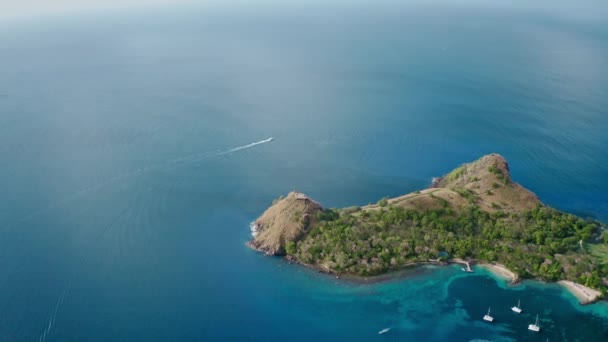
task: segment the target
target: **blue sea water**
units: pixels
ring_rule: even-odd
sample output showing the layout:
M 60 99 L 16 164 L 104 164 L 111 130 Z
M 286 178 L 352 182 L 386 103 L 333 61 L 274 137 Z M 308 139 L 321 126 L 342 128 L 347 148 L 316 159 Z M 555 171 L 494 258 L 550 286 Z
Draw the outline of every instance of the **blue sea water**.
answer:
M 539 195 L 544 204 L 608 222 L 608 17 L 604 3 L 591 1 L 575 6 L 559 1 L 536 6 L 517 1 L 511 7 L 497 2 L 368 2 L 214 5 L 92 13 L 0 23 L 0 341 L 201 341 L 316 340 L 467 341 L 475 339 L 502 341 L 608 341 L 608 305 L 601 303 L 583 307 L 559 286 L 530 282 L 512 288 L 481 269 L 470 275 L 451 267 L 419 268 L 386 282 L 361 284 L 338 280 L 253 252 L 243 244 L 250 238 L 249 224 L 277 197 L 297 188 L 329 207 L 359 205 L 426 187 L 432 178 L 488 153 L 497 152 L 508 158 L 513 178 Z M 525 328 L 539 313 L 543 332 L 534 335 Z M 491 325 L 480 320 L 490 305 L 497 322 Z M 523 304 L 522 316 L 509 311 L 519 298 Z M 382 328 L 392 328 L 387 334 L 377 335 Z

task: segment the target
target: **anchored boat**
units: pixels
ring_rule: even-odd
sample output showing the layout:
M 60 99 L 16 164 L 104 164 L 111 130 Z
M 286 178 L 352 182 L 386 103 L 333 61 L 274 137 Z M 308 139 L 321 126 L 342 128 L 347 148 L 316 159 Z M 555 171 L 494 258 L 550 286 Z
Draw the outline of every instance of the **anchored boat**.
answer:
M 540 330 L 539 322 L 538 315 L 537 315 L 535 324 L 529 324 L 528 329 L 535 332 L 539 332 Z
M 520 306 L 520 300 L 518 300 L 518 302 L 517 306 L 512 307 L 511 310 L 517 313 L 521 313 L 522 311 L 521 307 Z
M 490 315 L 490 308 L 489 306 L 488 312 L 483 318 L 483 320 L 490 322 L 493 322 L 494 318 Z

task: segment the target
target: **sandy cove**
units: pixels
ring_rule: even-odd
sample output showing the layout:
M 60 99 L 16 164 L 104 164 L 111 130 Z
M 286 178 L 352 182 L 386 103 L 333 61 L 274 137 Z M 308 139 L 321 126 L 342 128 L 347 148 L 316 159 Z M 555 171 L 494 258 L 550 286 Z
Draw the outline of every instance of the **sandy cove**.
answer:
M 597 290 L 588 287 L 574 282 L 565 280 L 562 280 L 557 283 L 564 287 L 572 293 L 578 299 L 580 304 L 589 304 L 594 302 L 601 298 L 602 296 L 601 292 Z
M 507 280 L 513 284 L 518 283 L 520 279 L 519 279 L 518 275 L 511 271 L 503 265 L 499 264 L 482 263 L 477 265 L 486 269 L 496 275 Z
M 448 261 L 450 263 L 456 263 L 461 264 L 466 266 L 469 265 L 475 265 L 486 269 L 496 275 L 509 281 L 513 284 L 518 283 L 519 279 L 518 275 L 508 269 L 503 265 L 494 263 L 490 264 L 491 263 L 477 263 L 474 261 L 466 261 L 462 259 L 458 258 L 453 258 Z
M 564 287 L 575 296 L 582 305 L 593 303 L 602 298 L 602 292 L 574 282 L 566 280 L 562 280 L 557 283 Z M 517 283 L 519 280 L 517 274 L 507 269 L 504 265 L 496 264 L 489 264 L 485 263 L 477 265 L 483 267 L 495 274 L 510 281 L 512 283 Z
M 329 270 L 318 265 L 311 265 L 302 263 L 292 258 L 287 258 L 288 263 L 296 263 L 315 270 L 320 273 L 324 273 L 348 280 L 363 283 L 373 283 L 395 278 L 395 276 L 404 276 L 403 271 L 410 270 L 418 266 L 427 264 L 442 265 L 442 263 L 434 260 L 427 262 L 414 262 L 410 263 L 405 266 L 382 275 L 371 276 L 367 277 L 351 275 L 337 274 Z M 557 283 L 564 287 L 576 297 L 582 305 L 594 303 L 603 297 L 601 292 L 583 285 L 567 280 L 562 280 Z M 473 261 L 468 261 L 458 258 L 452 258 L 447 261 L 447 264 L 455 263 L 465 265 L 473 265 L 484 268 L 499 277 L 509 281 L 512 284 L 517 284 L 520 280 L 519 276 L 501 264 L 495 263 L 481 263 L 477 264 Z

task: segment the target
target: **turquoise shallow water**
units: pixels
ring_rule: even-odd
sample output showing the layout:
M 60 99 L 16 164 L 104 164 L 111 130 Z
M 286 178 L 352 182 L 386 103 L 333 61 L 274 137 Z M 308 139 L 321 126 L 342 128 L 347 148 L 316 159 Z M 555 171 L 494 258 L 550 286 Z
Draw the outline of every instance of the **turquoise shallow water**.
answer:
M 0 24 L 0 338 L 10 341 L 65 341 L 352 340 L 505 341 L 600 341 L 608 339 L 608 309 L 604 303 L 582 307 L 560 287 L 531 282 L 512 289 L 481 271 L 467 276 L 454 267 L 417 269 L 405 277 L 374 284 L 358 284 L 335 280 L 254 252 L 243 246 L 250 237 L 249 224 L 278 196 L 296 188 L 329 207 L 363 204 L 426 187 L 431 178 L 492 151 L 508 158 L 513 178 L 538 194 L 545 204 L 608 222 L 608 114 L 608 33 L 604 6 L 596 1 L 571 9 L 558 2 L 548 10 L 517 5 L 513 8 L 482 6 L 478 3 L 424 5 L 386 1 L 373 6 L 357 5 L 206 6 L 180 9 L 96 13 Z M 536 336 L 525 329 L 538 312 L 544 332 Z M 497 324 L 484 324 L 480 319 L 491 304 Z M 517 317 L 508 309 L 520 298 L 526 313 Z M 381 337 L 376 333 L 387 326 L 392 330 Z

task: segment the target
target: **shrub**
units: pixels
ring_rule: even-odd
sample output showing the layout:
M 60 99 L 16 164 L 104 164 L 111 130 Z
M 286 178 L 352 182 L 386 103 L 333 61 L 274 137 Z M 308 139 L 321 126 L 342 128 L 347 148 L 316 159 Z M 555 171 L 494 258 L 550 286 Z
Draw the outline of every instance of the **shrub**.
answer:
M 296 242 L 294 241 L 288 241 L 285 246 L 286 253 L 289 255 L 293 255 L 296 254 Z
M 464 174 L 466 170 L 465 166 L 460 166 L 452 171 L 447 177 L 449 181 L 452 181 L 457 179 Z
M 378 205 L 382 207 L 386 207 L 388 204 L 388 199 L 385 197 L 381 199 L 377 202 L 377 206 Z

